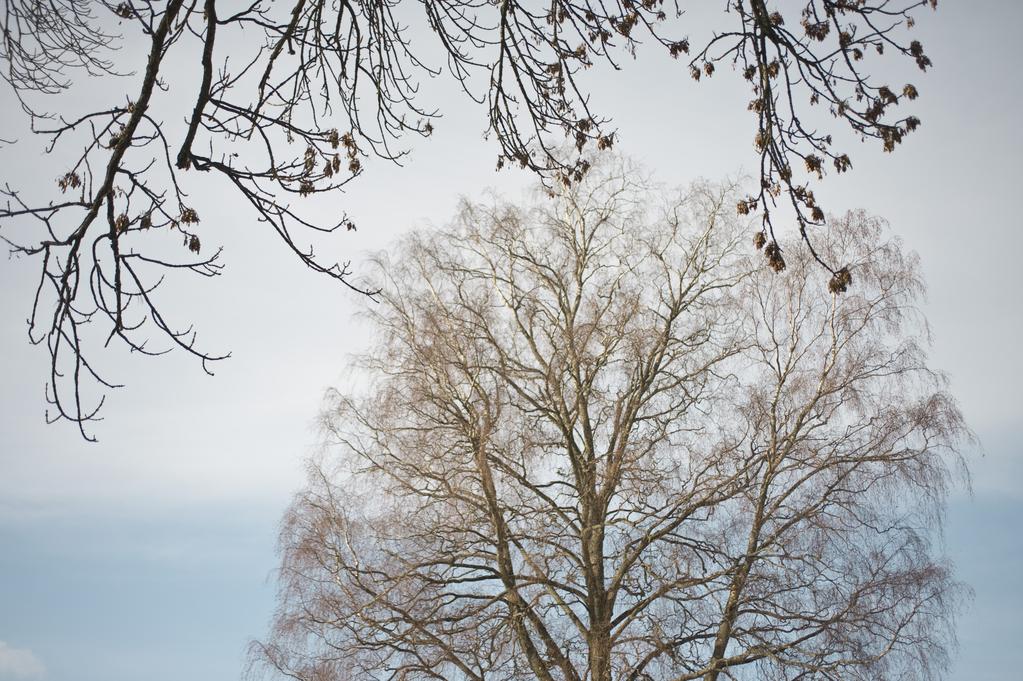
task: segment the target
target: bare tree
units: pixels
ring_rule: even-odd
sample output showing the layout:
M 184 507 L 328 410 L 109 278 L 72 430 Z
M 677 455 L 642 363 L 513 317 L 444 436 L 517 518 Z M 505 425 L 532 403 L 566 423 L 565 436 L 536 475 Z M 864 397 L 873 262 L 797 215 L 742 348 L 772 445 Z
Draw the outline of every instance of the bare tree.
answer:
M 923 321 L 913 304 L 921 290 L 915 260 L 885 238 L 882 222 L 857 212 L 837 219 L 816 244 L 822 254 L 849 262 L 859 284 L 845 296 L 826 290 L 827 276 L 806 252 L 779 275 L 751 261 L 739 245 L 747 227 L 734 216 L 734 188 L 701 185 L 664 202 L 627 172 L 598 172 L 529 209 L 504 203 L 467 204 L 448 231 L 410 236 L 381 265 L 380 303 L 365 312 L 377 337 L 360 363 L 363 389 L 335 396 L 326 418 L 331 445 L 310 468 L 310 482 L 288 511 L 282 526 L 279 606 L 267 641 L 253 645 L 254 668 L 306 681 L 334 679 L 537 679 L 545 681 L 772 679 L 939 679 L 954 640 L 953 620 L 964 590 L 931 544 L 966 427 L 940 376 L 925 365 Z
M 52 360 L 48 392 L 56 419 L 71 419 L 83 432 L 102 402 L 81 386 L 113 387 L 91 364 L 82 325 L 94 318 L 133 351 L 156 354 L 178 347 L 208 363 L 223 357 L 197 348 L 193 330 L 165 319 L 152 292 L 167 273 L 188 272 L 209 278 L 220 273 L 220 250 L 204 251 L 198 228 L 201 209 L 189 202 L 185 171 L 214 174 L 250 206 L 250 216 L 273 229 L 292 253 L 312 269 L 351 286 L 348 265 L 316 259 L 304 235 L 356 228 L 348 215 L 320 225 L 291 202 L 298 197 L 336 190 L 360 173 L 368 154 L 396 160 L 406 153 L 403 137 L 431 134 L 433 113 L 417 104 L 418 79 L 448 73 L 487 111 L 486 125 L 499 147 L 498 167 L 508 162 L 539 172 L 550 183 L 580 181 L 589 166 L 582 156 L 558 154 L 564 135 L 577 147 L 612 148 L 615 135 L 576 80 L 579 72 L 601 61 L 614 68 L 644 40 L 683 60 L 696 80 L 729 65 L 750 83 L 760 170 L 759 192 L 736 201 L 742 214 L 760 210 L 763 226 L 756 239 L 776 270 L 785 266 L 770 215 L 779 196 L 788 195 L 805 241 L 841 290 L 849 283 L 846 263 L 822 257 L 805 229 L 825 221 L 806 178 L 820 178 L 829 163 L 840 173 L 852 163 L 805 109 L 818 103 L 862 138 L 878 138 L 888 152 L 920 123 L 915 117 L 890 115 L 898 103 L 916 97 L 916 87 L 875 83 L 860 64 L 868 52 L 905 54 L 923 69 L 930 63 L 918 41 L 906 41 L 915 10 L 935 0 L 805 0 L 788 20 L 764 0 L 728 0 L 718 31 L 691 54 L 681 5 L 652 0 L 519 2 L 515 0 L 429 0 L 414 8 L 397 0 L 299 0 L 225 5 L 214 0 L 114 2 L 110 0 L 4 0 L 0 72 L 38 134 L 47 138 L 47 152 L 61 153 L 55 189 L 35 198 L 5 183 L 0 235 L 18 255 L 39 258 L 41 274 L 28 325 L 33 343 L 47 343 Z M 133 93 L 89 112 L 63 94 L 77 79 L 133 73 Z M 412 48 L 407 28 L 419 16 L 419 30 L 434 34 L 437 69 Z M 147 56 L 116 53 L 120 31 L 145 39 Z M 168 233 L 183 241 L 189 261 L 163 244 Z M 158 348 L 148 343 L 153 331 L 166 342 Z

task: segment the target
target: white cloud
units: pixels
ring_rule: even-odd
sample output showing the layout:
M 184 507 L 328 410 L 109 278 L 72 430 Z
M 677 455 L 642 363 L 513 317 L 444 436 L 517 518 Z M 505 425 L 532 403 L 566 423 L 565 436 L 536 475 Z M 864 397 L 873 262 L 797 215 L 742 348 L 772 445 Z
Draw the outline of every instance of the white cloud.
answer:
M 24 681 L 45 678 L 45 667 L 39 659 L 31 650 L 13 647 L 4 641 L 0 641 L 0 681 Z

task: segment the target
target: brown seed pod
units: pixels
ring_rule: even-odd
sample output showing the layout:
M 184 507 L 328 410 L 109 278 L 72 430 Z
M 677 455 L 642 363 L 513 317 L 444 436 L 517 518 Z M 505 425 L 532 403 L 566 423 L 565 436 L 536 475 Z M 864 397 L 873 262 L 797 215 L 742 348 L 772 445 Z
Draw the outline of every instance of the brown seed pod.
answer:
M 846 292 L 852 281 L 851 273 L 849 271 L 848 267 L 843 267 L 842 269 L 838 270 L 830 280 L 828 285 L 829 291 L 835 294 Z

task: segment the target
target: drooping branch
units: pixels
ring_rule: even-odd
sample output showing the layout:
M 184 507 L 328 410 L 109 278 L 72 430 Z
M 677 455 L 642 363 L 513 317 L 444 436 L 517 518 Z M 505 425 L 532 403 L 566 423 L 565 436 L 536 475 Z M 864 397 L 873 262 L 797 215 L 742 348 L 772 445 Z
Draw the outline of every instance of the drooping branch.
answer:
M 760 213 L 762 223 L 753 240 L 777 271 L 786 265 L 774 223 L 789 211 L 807 249 L 832 276 L 827 286 L 840 293 L 853 284 L 849 264 L 829 259 L 814 239 L 826 216 L 812 189 L 829 167 L 844 173 L 853 161 L 839 146 L 842 128 L 891 152 L 920 121 L 895 110 L 919 95 L 915 85 L 887 85 L 870 59 L 893 54 L 927 68 L 931 63 L 919 42 L 907 39 L 915 14 L 929 0 L 803 0 L 799 15 L 784 15 L 762 0 L 730 0 L 712 37 L 690 44 L 683 4 L 651 0 L 517 2 L 431 0 L 409 12 L 399 0 L 255 2 L 230 8 L 216 1 L 155 3 L 70 0 L 47 2 L 3 1 L 2 78 L 54 158 L 61 154 L 57 193 L 34 197 L 7 179 L 0 235 L 21 256 L 38 258 L 45 286 L 33 303 L 32 319 L 56 306 L 51 323 L 32 321 L 32 339 L 48 338 L 53 366 L 49 388 L 59 418 L 87 422 L 96 412 L 61 395 L 80 394 L 92 341 L 71 329 L 101 309 L 113 327 L 100 338 L 118 338 L 134 348 L 154 318 L 156 301 L 127 288 L 126 261 L 146 262 L 153 273 L 136 272 L 146 292 L 160 279 L 159 266 L 208 274 L 218 271 L 217 256 L 180 267 L 162 243 L 170 231 L 194 254 L 203 248 L 197 224 L 202 208 L 187 200 L 193 174 L 203 173 L 240 199 L 251 219 L 266 224 L 302 263 L 362 293 L 373 294 L 352 284 L 348 263 L 316 255 L 312 242 L 319 234 L 355 230 L 356 220 L 344 213 L 326 224 L 310 217 L 301 200 L 337 191 L 362 173 L 370 157 L 399 162 L 410 150 L 408 139 L 431 134 L 437 113 L 418 102 L 423 83 L 446 72 L 484 112 L 479 121 L 497 146 L 497 166 L 516 165 L 540 175 L 548 189 L 583 182 L 590 169 L 590 150 L 613 149 L 618 136 L 580 78 L 587 69 L 618 68 L 639 49 L 662 49 L 683 62 L 694 79 L 714 77 L 730 65 L 749 82 L 759 176 L 755 191 L 737 202 L 740 214 Z M 131 101 L 80 113 L 68 89 L 89 78 L 112 78 L 141 71 L 142 81 Z M 148 40 L 147 61 L 119 51 L 120 34 L 132 32 Z M 434 37 L 433 65 L 411 41 L 418 29 Z M 128 328 L 128 302 L 139 304 L 142 316 Z M 76 365 L 65 380 L 57 355 Z M 189 98 L 178 97 L 178 78 L 188 82 Z M 173 344 L 185 337 L 157 323 Z M 83 274 L 100 288 L 76 285 Z M 103 266 L 110 277 L 87 274 Z M 106 250 L 86 248 L 98 238 Z

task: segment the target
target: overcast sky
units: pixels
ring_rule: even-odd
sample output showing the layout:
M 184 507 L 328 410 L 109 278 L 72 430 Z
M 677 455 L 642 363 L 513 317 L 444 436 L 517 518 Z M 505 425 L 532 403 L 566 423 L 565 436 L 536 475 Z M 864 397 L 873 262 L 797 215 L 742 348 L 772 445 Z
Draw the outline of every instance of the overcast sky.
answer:
M 108 398 L 96 445 L 85 444 L 68 425 L 46 426 L 43 421 L 46 351 L 27 344 L 25 329 L 36 262 L 21 260 L 0 261 L 0 651 L 0 680 L 103 681 L 216 681 L 240 676 L 246 642 L 263 634 L 274 605 L 272 573 L 277 520 L 303 480 L 303 461 L 317 446 L 315 423 L 324 389 L 344 383 L 346 356 L 362 342 L 353 294 L 307 271 L 291 259 L 242 206 L 201 189 L 196 194 L 204 243 L 224 243 L 227 271 L 218 281 L 180 287 L 169 303 L 180 319 L 196 320 L 205 347 L 234 352 L 212 379 L 181 355 L 143 361 L 115 350 L 107 361 L 127 387 Z M 854 172 L 827 180 L 817 195 L 829 209 L 862 208 L 887 218 L 908 249 L 919 252 L 930 290 L 925 309 L 935 332 L 931 364 L 945 370 L 984 451 L 970 454 L 975 492 L 955 491 L 949 508 L 947 550 L 976 596 L 960 623 L 960 654 L 953 680 L 1014 679 L 1023 665 L 1023 585 L 1023 456 L 1023 372 L 1020 268 L 1023 137 L 1018 121 L 1023 100 L 1018 32 L 1023 23 L 1023 2 L 943 2 L 938 13 L 922 12 L 917 31 L 935 65 L 926 76 L 913 75 L 923 125 L 892 156 L 874 146 L 854 146 Z M 615 118 L 620 147 L 667 185 L 737 175 L 754 163 L 748 98 L 730 74 L 696 85 L 672 61 L 642 56 L 619 73 L 599 68 L 586 76 L 598 110 Z M 447 114 L 401 169 L 373 160 L 339 204 L 357 219 L 360 231 L 339 236 L 335 249 L 358 270 L 365 251 L 383 248 L 405 230 L 446 223 L 461 196 L 478 197 L 489 186 L 515 198 L 532 179 L 518 171 L 493 172 L 497 148 L 482 139 L 484 110 L 467 104 L 449 84 L 429 84 L 430 96 Z M 40 160 L 17 158 L 19 172 L 37 172 L 49 182 L 57 174 Z M 14 159 L 0 150 L 8 179 Z

